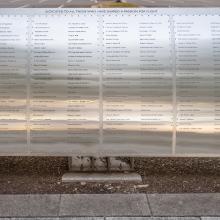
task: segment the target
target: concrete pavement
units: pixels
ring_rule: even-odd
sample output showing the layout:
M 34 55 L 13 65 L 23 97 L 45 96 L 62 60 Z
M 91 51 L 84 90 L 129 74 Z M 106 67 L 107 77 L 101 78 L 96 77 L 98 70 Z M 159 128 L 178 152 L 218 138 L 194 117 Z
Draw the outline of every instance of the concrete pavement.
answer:
M 104 218 L 100 217 L 78 217 L 80 218 L 74 217 L 63 217 L 59 218 L 6 218 L 0 219 L 1 220 L 219 220 L 219 218 L 213 217 L 202 218 L 194 217 L 130 217 L 108 217 Z
M 48 220 L 54 219 L 55 220 L 109 220 L 220 220 L 220 193 L 207 193 L 202 194 L 61 194 L 50 194 L 8 195 L 0 195 L 0 220 L 19 220 L 23 219 Z

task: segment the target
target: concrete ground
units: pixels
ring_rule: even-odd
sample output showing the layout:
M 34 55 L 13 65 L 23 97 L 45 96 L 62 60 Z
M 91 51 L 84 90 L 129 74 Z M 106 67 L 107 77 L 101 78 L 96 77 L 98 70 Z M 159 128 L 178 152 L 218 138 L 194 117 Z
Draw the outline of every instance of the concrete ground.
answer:
M 70 220 L 111 220 L 220 220 L 220 193 L 197 194 L 192 194 L 39 194 L 5 195 L 0 195 L 0 220 L 32 219 L 53 220 L 51 219 Z

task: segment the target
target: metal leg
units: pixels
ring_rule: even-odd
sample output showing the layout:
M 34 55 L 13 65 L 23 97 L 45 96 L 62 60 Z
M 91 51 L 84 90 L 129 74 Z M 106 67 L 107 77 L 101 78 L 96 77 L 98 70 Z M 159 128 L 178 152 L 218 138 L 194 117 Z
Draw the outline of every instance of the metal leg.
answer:
M 68 157 L 68 170 L 71 171 L 72 169 L 72 157 Z
M 134 167 L 135 165 L 134 162 L 135 160 L 132 156 L 130 159 L 130 163 L 131 171 L 134 171 Z
M 107 164 L 107 168 L 108 172 L 111 172 L 111 162 L 110 157 L 107 157 L 106 160 Z
M 90 158 L 91 162 L 91 171 L 95 171 L 95 158 L 93 157 Z

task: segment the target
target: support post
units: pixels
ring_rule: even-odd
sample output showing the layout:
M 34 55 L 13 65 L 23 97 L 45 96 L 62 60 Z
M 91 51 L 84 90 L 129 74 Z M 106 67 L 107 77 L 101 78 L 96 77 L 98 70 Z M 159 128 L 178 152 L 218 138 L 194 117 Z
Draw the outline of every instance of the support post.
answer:
M 141 182 L 142 180 L 140 175 L 134 172 L 134 158 L 130 158 L 129 160 L 122 160 L 121 158 L 111 157 L 84 157 L 79 156 L 75 157 L 69 157 L 68 162 L 69 172 L 64 174 L 62 178 L 62 182 L 117 182 L 126 181 Z

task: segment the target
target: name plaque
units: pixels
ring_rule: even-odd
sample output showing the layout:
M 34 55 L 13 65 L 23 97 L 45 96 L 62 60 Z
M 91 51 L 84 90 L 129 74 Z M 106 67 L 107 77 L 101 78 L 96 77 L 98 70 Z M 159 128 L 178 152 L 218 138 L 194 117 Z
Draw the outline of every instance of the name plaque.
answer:
M 19 9 L 0 9 L 0 155 L 56 155 L 69 156 L 73 155 L 92 156 L 167 156 L 171 155 L 182 156 L 186 155 L 207 156 L 213 156 L 220 155 L 220 8 L 151 8 L 123 9 L 26 9 Z

